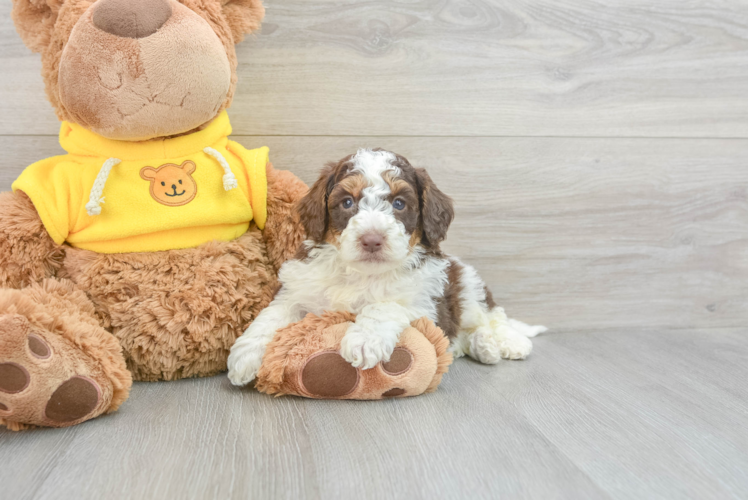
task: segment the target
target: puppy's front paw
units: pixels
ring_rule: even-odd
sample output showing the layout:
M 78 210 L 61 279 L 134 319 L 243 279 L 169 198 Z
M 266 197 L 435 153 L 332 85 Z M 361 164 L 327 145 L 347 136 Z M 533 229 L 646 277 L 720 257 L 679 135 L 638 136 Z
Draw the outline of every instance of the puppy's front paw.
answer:
M 229 371 L 228 376 L 232 384 L 238 386 L 243 386 L 248 384 L 254 380 L 260 368 L 265 351 L 266 345 L 256 339 L 249 338 L 245 340 L 242 336 L 237 341 L 231 350 L 228 360 L 228 365 Z
M 385 332 L 375 332 L 367 329 L 357 324 L 351 324 L 341 342 L 341 347 L 340 352 L 343 358 L 357 368 L 361 367 L 364 370 L 372 368 L 382 361 L 389 361 L 398 339 L 398 335 L 389 335 Z

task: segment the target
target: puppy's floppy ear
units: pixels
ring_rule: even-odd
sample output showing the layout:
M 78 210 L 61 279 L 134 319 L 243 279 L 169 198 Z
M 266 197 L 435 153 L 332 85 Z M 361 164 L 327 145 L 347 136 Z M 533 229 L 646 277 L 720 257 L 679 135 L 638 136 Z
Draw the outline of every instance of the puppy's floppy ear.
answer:
M 420 168 L 415 169 L 418 184 L 421 207 L 421 215 L 423 223 L 424 237 L 426 245 L 432 247 L 436 246 L 446 238 L 448 229 L 454 217 L 454 211 L 452 199 L 437 188 L 425 169 Z
M 42 52 L 49 44 L 60 7 L 63 2 L 59 0 L 13 0 L 13 4 L 11 16 L 15 25 L 16 29 L 25 45 L 34 52 Z
M 260 26 L 265 13 L 265 10 L 261 0 L 221 0 L 222 10 L 225 18 L 229 25 L 235 45 L 242 41 L 245 35 L 257 30 Z
M 308 193 L 299 201 L 296 208 L 301 222 L 305 229 L 308 238 L 317 242 L 324 241 L 328 218 L 327 203 L 328 196 L 333 186 L 334 178 L 334 166 L 328 165 L 323 170 L 320 176 L 310 189 Z

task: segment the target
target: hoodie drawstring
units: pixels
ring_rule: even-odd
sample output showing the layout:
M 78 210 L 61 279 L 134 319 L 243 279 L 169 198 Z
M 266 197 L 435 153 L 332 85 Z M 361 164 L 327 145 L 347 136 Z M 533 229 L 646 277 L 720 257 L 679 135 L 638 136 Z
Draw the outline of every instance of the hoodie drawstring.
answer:
M 98 174 L 95 180 L 92 188 L 90 192 L 89 201 L 85 206 L 87 212 L 89 216 L 99 215 L 102 209 L 100 205 L 104 203 L 103 191 L 109 175 L 113 167 L 121 163 L 121 160 L 117 158 L 110 158 L 105 161 Z
M 223 169 L 225 173 L 223 177 L 223 186 L 226 191 L 237 188 L 238 186 L 238 182 L 232 171 L 228 162 L 220 152 L 210 147 L 206 147 L 203 151 L 217 160 Z
M 113 167 L 122 162 L 117 158 L 109 158 L 103 164 L 95 180 L 89 196 L 89 201 L 85 206 L 87 212 L 89 216 L 93 216 L 100 215 L 102 210 L 100 205 L 104 203 L 103 191 L 109 175 Z M 238 187 L 238 182 L 231 169 L 229 164 L 223 155 L 218 151 L 210 147 L 206 147 L 203 151 L 207 154 L 216 159 L 223 169 L 225 173 L 222 179 L 224 190 L 228 191 Z

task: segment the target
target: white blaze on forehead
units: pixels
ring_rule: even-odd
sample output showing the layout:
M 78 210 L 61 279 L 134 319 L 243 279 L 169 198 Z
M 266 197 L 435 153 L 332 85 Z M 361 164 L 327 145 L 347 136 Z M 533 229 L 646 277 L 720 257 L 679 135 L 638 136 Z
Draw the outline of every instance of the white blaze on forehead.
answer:
M 398 177 L 401 173 L 400 169 L 392 164 L 396 158 L 394 154 L 386 151 L 374 151 L 367 149 L 360 149 L 352 159 L 354 166 L 352 171 L 361 173 L 367 181 L 368 187 L 364 188 L 362 192 L 363 195 L 359 205 L 359 209 L 370 210 L 391 211 L 391 205 L 383 203 L 391 192 L 389 185 L 383 177 L 385 173 L 391 172 Z
M 346 227 L 339 237 L 341 258 L 349 267 L 365 274 L 375 274 L 398 268 L 405 265 L 411 252 L 410 239 L 403 224 L 395 218 L 393 207 L 388 198 L 391 193 L 390 185 L 385 181 L 385 176 L 397 177 L 402 175 L 401 169 L 392 164 L 398 159 L 392 152 L 361 149 L 351 159 L 353 166 L 351 171 L 364 178 L 366 185 L 362 190 L 357 213 L 350 218 Z M 361 248 L 360 238 L 367 233 L 375 233 L 384 237 L 384 244 L 378 253 L 378 259 L 373 261 L 369 259 L 370 255 Z

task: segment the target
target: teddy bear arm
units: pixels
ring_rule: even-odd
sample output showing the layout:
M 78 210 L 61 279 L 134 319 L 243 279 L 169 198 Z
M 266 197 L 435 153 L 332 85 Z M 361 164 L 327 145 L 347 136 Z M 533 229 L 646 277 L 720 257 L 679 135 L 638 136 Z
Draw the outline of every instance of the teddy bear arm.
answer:
M 297 177 L 289 171 L 277 170 L 268 162 L 267 169 L 267 181 L 268 185 L 267 208 L 268 215 L 263 234 L 270 262 L 277 271 L 283 263 L 294 256 L 305 237 L 305 232 L 297 214 L 295 210 L 295 204 L 308 192 L 308 187 Z
M 0 287 L 13 288 L 22 288 L 47 278 L 55 276 L 62 266 L 65 254 L 64 247 L 55 243 L 45 228 L 32 202 L 24 192 L 0 192 Z

